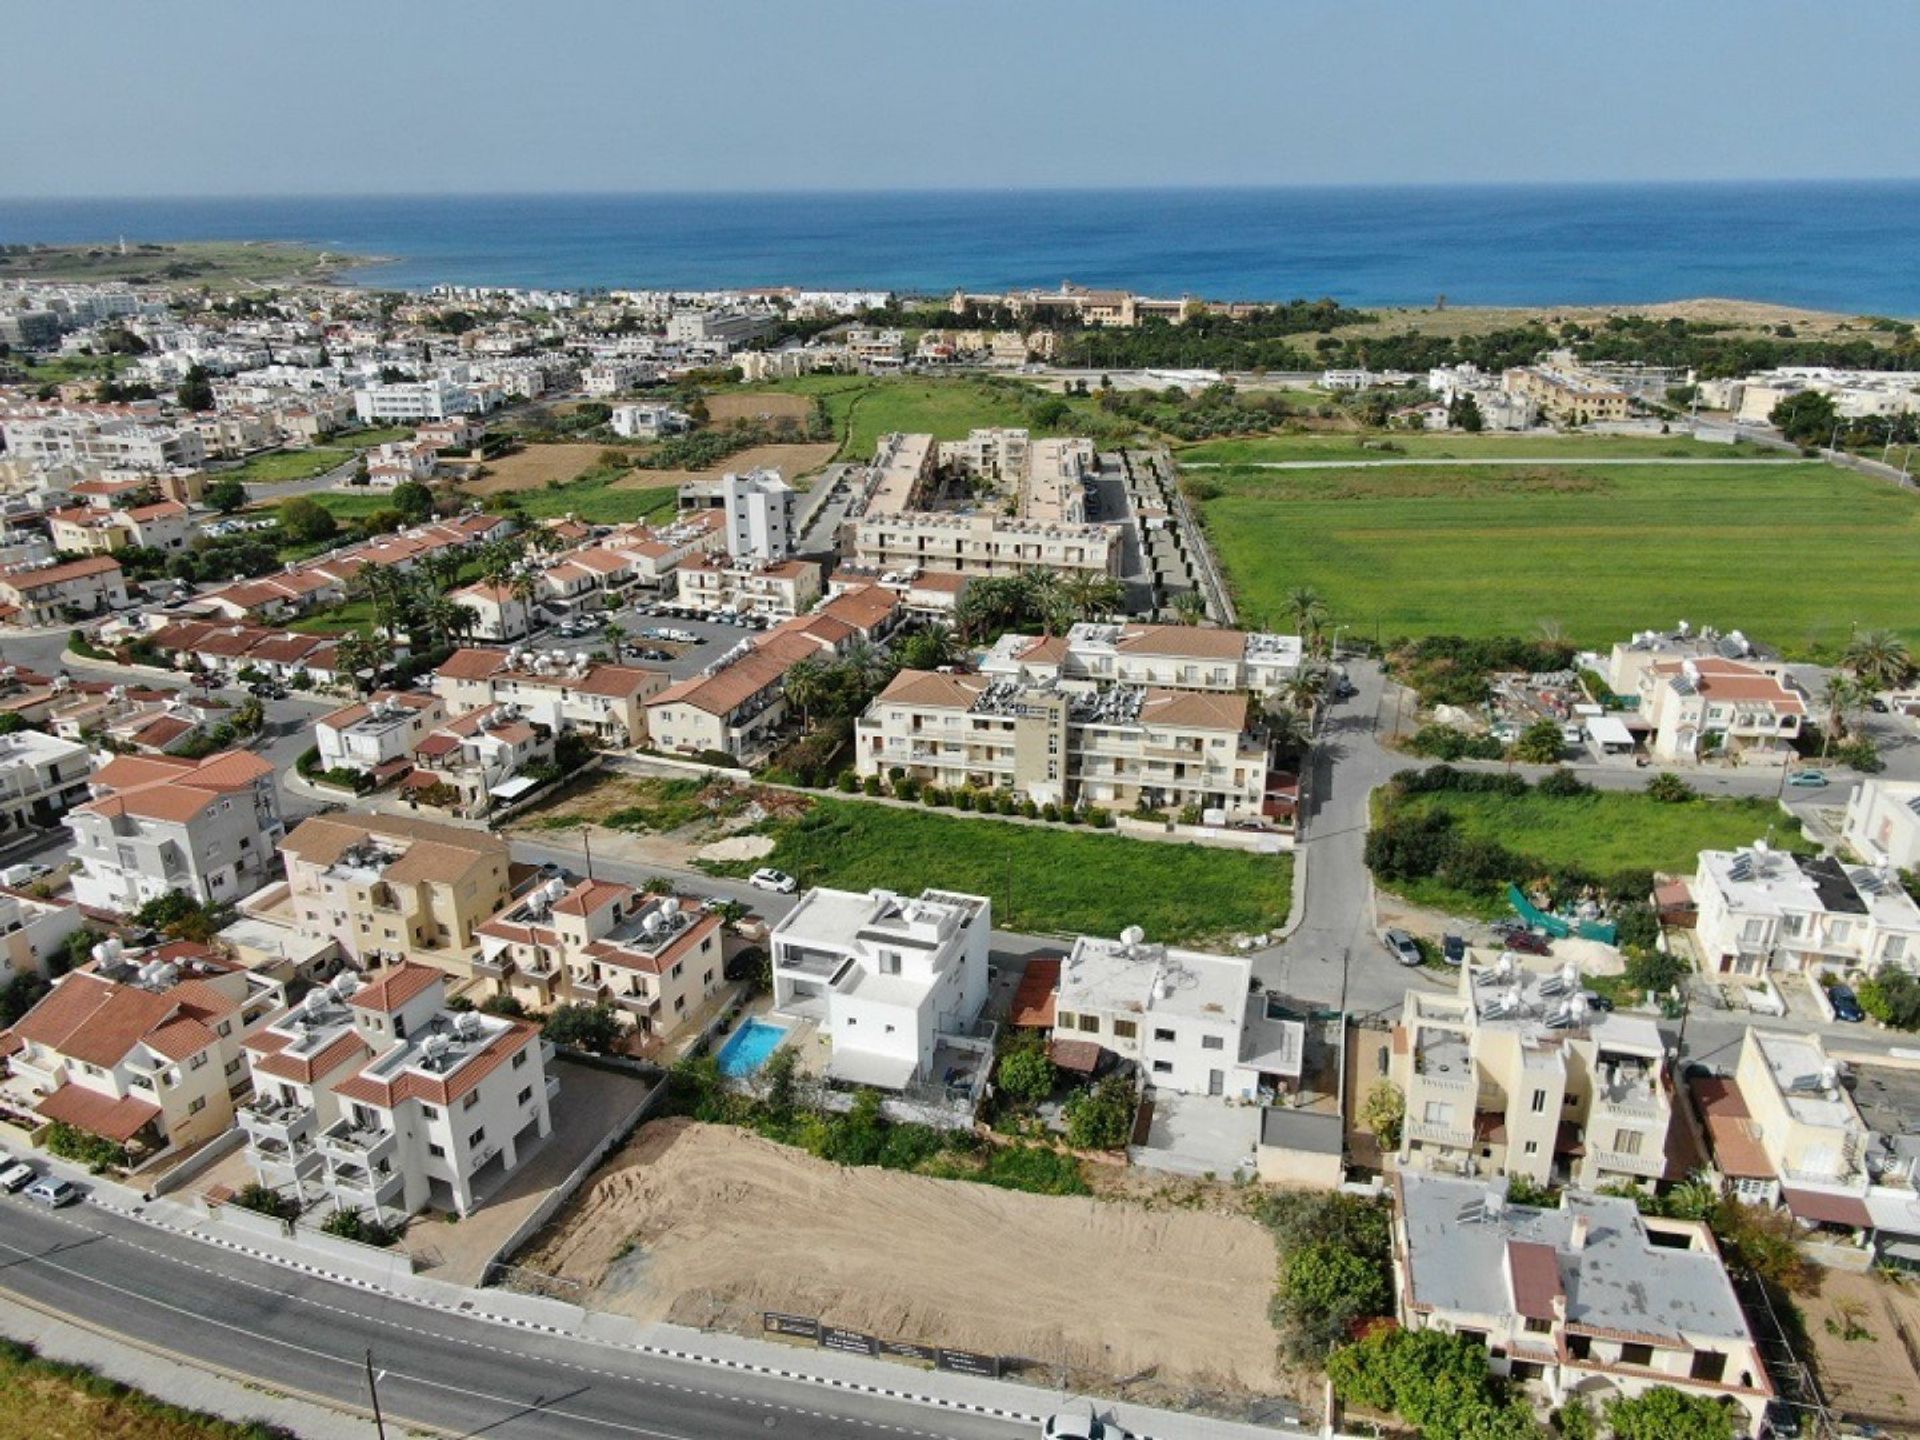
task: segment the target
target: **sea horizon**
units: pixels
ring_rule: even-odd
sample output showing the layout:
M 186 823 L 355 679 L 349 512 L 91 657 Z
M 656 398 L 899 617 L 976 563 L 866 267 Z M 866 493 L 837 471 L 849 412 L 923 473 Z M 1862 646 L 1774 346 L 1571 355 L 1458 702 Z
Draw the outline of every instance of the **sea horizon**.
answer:
M 926 294 L 1075 283 L 1222 300 L 1271 301 L 1326 296 L 1358 306 L 1567 306 L 1638 304 L 1716 297 L 1851 313 L 1920 314 L 1920 273 L 1903 258 L 1920 218 L 1920 179 L 1525 182 L 778 190 L 622 191 L 20 198 L 0 200 L 0 243 L 110 243 L 121 236 L 142 241 L 279 241 L 385 260 L 339 274 L 343 283 L 418 291 L 438 283 L 578 289 L 637 288 L 716 289 L 779 285 Z

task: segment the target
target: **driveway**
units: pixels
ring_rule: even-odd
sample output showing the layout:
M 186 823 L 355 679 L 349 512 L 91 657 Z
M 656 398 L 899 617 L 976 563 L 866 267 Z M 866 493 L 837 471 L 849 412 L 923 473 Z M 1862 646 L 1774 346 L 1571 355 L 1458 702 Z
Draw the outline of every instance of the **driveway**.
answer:
M 647 1095 L 651 1087 L 643 1080 L 559 1060 L 553 1066 L 562 1086 L 552 1105 L 553 1129 L 539 1149 L 469 1216 L 452 1225 L 431 1213 L 414 1218 L 402 1243 L 423 1271 L 450 1284 L 478 1287 L 488 1263 L 513 1234 Z

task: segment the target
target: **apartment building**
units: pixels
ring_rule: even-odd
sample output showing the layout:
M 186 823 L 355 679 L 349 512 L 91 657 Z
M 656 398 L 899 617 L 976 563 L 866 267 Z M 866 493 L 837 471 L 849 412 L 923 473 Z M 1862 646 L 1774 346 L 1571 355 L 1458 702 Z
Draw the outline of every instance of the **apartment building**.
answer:
M 677 570 L 677 602 L 712 612 L 756 614 L 787 618 L 806 612 L 821 594 L 821 566 L 816 562 L 792 558 L 774 561 L 751 557 L 723 557 L 716 555 L 696 555 L 683 560 Z
M 1118 575 L 1122 553 L 1122 533 L 1118 526 L 1033 520 L 990 513 L 961 514 L 912 510 L 879 515 L 870 510 L 853 523 L 852 558 L 855 564 L 891 571 L 919 568 L 969 575 L 1015 575 L 1035 567 L 1076 574 Z
M 28 628 L 59 625 L 127 606 L 130 602 L 119 563 L 104 555 L 64 562 L 24 566 L 0 573 L 0 622 Z
M 1596 376 L 1564 367 L 1528 366 L 1508 369 L 1503 376 L 1504 391 L 1536 406 L 1542 415 L 1561 426 L 1578 426 L 1627 420 L 1631 414 L 1631 398 L 1627 391 Z
M 445 977 L 439 970 L 405 964 L 387 969 L 368 984 L 344 974 L 331 988 L 316 992 L 252 1049 L 257 1101 L 240 1116 L 257 1171 L 271 1184 L 292 1176 L 306 1194 L 393 1225 L 430 1206 L 460 1216 L 470 1215 L 551 1130 L 551 1104 L 560 1082 L 547 1071 L 552 1052 L 529 1022 L 446 1009 Z
M 646 730 L 655 749 L 686 754 L 719 753 L 740 761 L 753 758 L 766 748 L 786 715 L 784 679 L 793 659 L 756 647 L 711 673 L 679 681 L 651 697 L 646 704 Z
M 1148 942 L 1139 927 L 1129 927 L 1118 939 L 1078 936 L 1061 967 L 1053 1008 L 1052 1051 L 1057 1065 L 1092 1073 L 1103 1051 L 1133 1065 L 1147 1085 L 1162 1091 L 1199 1096 L 1267 1099 L 1298 1086 L 1303 1066 L 1306 1027 L 1299 1020 L 1269 1013 L 1263 996 L 1250 996 L 1251 966 L 1245 958 L 1215 955 Z
M 423 483 L 431 479 L 436 471 L 436 451 L 431 445 L 410 441 L 382 443 L 367 455 L 367 483 L 372 489 L 391 490 L 405 483 Z
M 314 730 L 322 768 L 373 772 L 406 760 L 420 740 L 446 718 L 445 704 L 438 696 L 416 692 L 378 691 L 365 700 L 328 713 L 315 722 Z
M 356 389 L 354 393 L 355 414 L 362 425 L 439 421 L 455 416 L 477 413 L 485 408 L 480 396 L 470 387 L 440 379 L 381 382 Z
M 1248 702 L 1244 694 L 1163 690 L 1124 685 L 1076 688 L 1040 682 L 908 670 L 899 673 L 856 722 L 856 768 L 861 775 L 889 776 L 895 768 L 935 786 L 1011 790 L 1041 803 L 1095 805 L 1123 810 L 1198 807 L 1234 818 L 1257 818 L 1263 813 L 1268 773 L 1266 744 L 1247 733 Z
M 680 563 L 695 555 L 725 548 L 725 512 L 715 509 L 683 511 L 672 523 L 661 527 L 637 526 L 622 527 L 601 541 L 601 547 L 626 559 L 636 583 L 652 588 L 662 588 L 671 578 Z
M 77 507 L 51 512 L 46 519 L 55 549 L 70 555 L 107 555 L 135 547 L 166 552 L 184 550 L 191 535 L 188 506 L 174 501 L 161 502 L 124 508 Z
M 285 1006 L 281 983 L 221 958 L 205 947 L 182 942 L 139 953 L 123 952 L 118 941 L 106 941 L 89 964 L 56 979 L 53 988 L 10 1032 L 18 1046 L 8 1058 L 9 1075 L 0 1088 L 14 1105 L 127 1148 L 134 1161 L 211 1139 L 233 1126 L 235 1097 L 244 1094 L 250 1081 L 241 1045 Z
M 665 338 L 671 344 L 718 342 L 727 347 L 740 346 L 771 332 L 777 319 L 771 312 L 704 309 L 682 309 L 674 312 L 666 323 Z
M 503 706 L 476 710 L 434 725 L 412 750 L 413 771 L 404 781 L 410 796 L 423 803 L 445 803 L 434 798 L 435 787 L 444 786 L 452 792 L 452 807 L 460 814 L 472 817 L 486 814 L 497 803 L 511 803 L 537 788 L 540 782 L 524 773 L 530 766 L 554 761 L 554 734 L 548 727 L 521 719 L 517 712 Z
M 90 777 L 91 799 L 73 808 L 65 822 L 75 837 L 71 853 L 78 866 L 71 876 L 74 897 L 82 905 L 130 914 L 149 901 L 177 891 L 205 904 L 230 904 L 269 882 L 275 867 L 275 853 L 284 832 L 274 768 L 248 751 L 228 751 L 196 761 L 167 756 L 116 756 Z
M 825 1072 L 833 1080 L 899 1092 L 930 1082 L 946 1086 L 950 1074 L 983 1075 L 992 1055 L 991 1037 L 982 1038 L 977 1025 L 986 997 L 992 911 L 988 898 L 928 889 L 915 899 L 878 888 L 864 893 L 817 887 L 808 891 L 770 933 L 776 1013 L 816 1024 L 831 1044 Z
M 73 807 L 88 799 L 92 757 L 86 743 L 25 729 L 0 737 L 0 834 L 49 827 Z
M 621 1021 L 645 1040 L 663 1040 L 676 1035 L 725 984 L 721 917 L 694 909 L 677 897 L 648 894 L 623 884 L 585 879 L 572 882 L 556 879 L 535 888 L 480 926 L 484 968 L 502 989 L 536 1010 L 564 1003 L 610 1004 Z
M 911 509 L 933 477 L 939 454 L 934 437 L 929 434 L 909 434 L 894 432 L 881 437 L 877 445 L 875 458 L 867 473 L 864 489 L 864 513 L 877 516 L 893 515 Z
M 1020 517 L 1050 523 L 1084 523 L 1086 519 L 1086 484 L 1099 468 L 1093 441 L 1085 438 L 1033 440 L 1025 428 L 974 429 L 965 440 L 939 443 L 937 452 L 940 465 L 986 482 L 1014 499 Z
M 1186 298 L 1175 299 L 1147 297 L 1120 290 L 1096 289 L 1065 282 L 1056 290 L 1025 289 L 998 293 L 970 293 L 956 289 L 948 304 L 953 314 L 963 316 L 975 311 L 1006 310 L 1019 317 L 1041 321 L 1065 319 L 1090 327 L 1133 328 L 1149 317 L 1180 324 L 1192 313 L 1237 314 L 1249 307 L 1201 302 Z
M 4 437 L 6 452 L 40 471 L 69 464 L 90 473 L 108 469 L 150 472 L 202 467 L 207 457 L 205 442 L 195 428 L 163 422 L 158 407 L 76 406 L 55 408 L 37 407 L 18 409 L 0 418 L 0 437 Z
M 477 928 L 509 900 L 509 853 L 506 841 L 485 831 L 378 813 L 342 813 L 308 818 L 287 836 L 281 848 L 286 862 L 288 893 L 285 908 L 292 923 L 310 933 L 331 936 L 361 969 L 384 961 L 406 961 L 463 979 L 472 978 L 480 952 Z
M 743 474 L 727 473 L 720 484 L 720 499 L 725 518 L 727 551 L 731 556 L 781 562 L 790 555 L 795 539 L 794 512 L 798 495 L 776 469 L 759 468 Z
M 609 423 L 615 434 L 627 439 L 653 439 L 687 430 L 691 427 L 691 418 L 678 408 L 662 403 L 620 403 L 612 406 Z
M 459 649 L 435 671 L 434 690 L 446 703 L 450 713 L 461 714 L 489 707 L 508 706 L 525 719 L 546 726 L 554 735 L 577 732 L 608 746 L 627 747 L 647 742 L 649 704 L 669 687 L 664 671 L 638 666 L 602 664 L 575 653 L 517 649 L 504 650 Z
M 1746 764 L 1788 764 L 1796 758 L 1794 744 L 1808 711 L 1804 698 L 1767 669 L 1747 662 L 1713 658 L 1657 660 L 1640 671 L 1637 708 L 1649 731 L 1648 748 L 1655 758 L 1676 763 L 1694 763 L 1712 756 L 1737 757 Z
M 1631 1199 L 1566 1191 L 1556 1209 L 1513 1204 L 1504 1179 L 1482 1182 L 1407 1171 L 1396 1174 L 1392 1256 L 1399 1323 L 1408 1328 L 1450 1331 L 1486 1345 L 1491 1373 L 1540 1389 L 1555 1406 L 1577 1394 L 1593 1402 L 1640 1395 L 1658 1385 L 1732 1404 L 1745 1432 L 1759 1433 L 1772 1390 L 1764 1362 L 1709 1228 L 1703 1223 L 1642 1216 Z
M 1871 865 L 1905 870 L 1920 866 L 1920 783 L 1868 778 L 1858 783 L 1848 800 L 1843 829 L 1844 838 L 1856 855 Z
M 1755 975 L 1777 968 L 1812 975 L 1876 969 L 1888 963 L 1910 971 L 1920 968 L 1920 911 L 1891 869 L 1847 864 L 1831 856 L 1809 857 L 1780 852 L 1761 841 L 1736 851 L 1702 851 L 1691 889 L 1698 914 L 1693 939 L 1708 968 L 1723 973 Z
M 1238 630 L 1125 622 L 1079 622 L 1062 637 L 1043 638 L 1007 633 L 986 652 L 979 667 L 982 674 L 1035 682 L 1062 680 L 1102 684 L 1113 683 L 1185 691 L 1276 695 L 1299 672 L 1304 652 L 1300 637 Z
M 475 638 L 503 644 L 525 637 L 534 627 L 532 605 L 508 584 L 482 580 L 447 592 L 447 599 L 472 611 L 474 618 L 472 633 Z
M 78 905 L 67 901 L 44 901 L 12 888 L 0 888 L 0 987 L 22 975 L 48 975 L 50 957 L 64 955 L 66 940 L 82 928 L 83 917 Z
M 1668 1155 L 1673 1113 L 1672 1084 L 1660 1035 L 1652 1022 L 1589 1008 L 1575 967 L 1530 970 L 1509 954 L 1492 966 L 1462 966 L 1458 991 L 1450 997 L 1409 989 L 1404 1017 L 1396 1028 L 1388 1076 L 1406 1099 L 1398 1168 L 1456 1175 L 1515 1175 L 1539 1185 L 1570 1183 L 1588 1190 L 1623 1184 L 1645 1189 L 1672 1175 Z
M 605 399 L 653 382 L 659 375 L 658 367 L 651 362 L 634 358 L 610 358 L 585 366 L 581 372 L 581 385 L 586 396 L 595 399 Z M 665 410 L 667 406 L 613 406 L 616 433 L 630 437 L 637 432 L 621 428 L 620 411 Z
M 1777 678 L 1784 674 L 1784 666 L 1758 660 L 1754 646 L 1739 629 L 1723 633 L 1714 627 L 1696 627 L 1683 620 L 1670 630 L 1640 630 L 1610 648 L 1604 674 L 1609 687 L 1615 695 L 1639 696 L 1643 679 L 1652 666 L 1690 660 L 1724 660 L 1751 664 L 1765 675 Z

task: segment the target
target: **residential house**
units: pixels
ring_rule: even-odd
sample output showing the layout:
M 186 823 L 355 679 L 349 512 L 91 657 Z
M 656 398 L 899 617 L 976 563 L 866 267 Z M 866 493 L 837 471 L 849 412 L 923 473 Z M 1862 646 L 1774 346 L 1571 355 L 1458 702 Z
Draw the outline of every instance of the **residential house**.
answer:
M 480 954 L 477 927 L 508 901 L 510 885 L 508 843 L 485 831 L 378 813 L 344 813 L 310 817 L 295 828 L 282 844 L 289 890 L 286 907 L 294 923 L 312 933 L 332 936 L 356 965 L 364 969 L 380 961 L 408 961 L 463 979 L 475 977 Z
M 479 927 L 483 956 L 502 989 L 530 1007 L 543 1010 L 562 1003 L 610 1004 L 623 1024 L 644 1040 L 664 1040 L 680 1032 L 725 983 L 721 917 L 696 910 L 674 897 L 649 894 L 624 884 L 586 879 L 572 882 L 556 879 L 537 886 Z
M 488 707 L 509 706 L 527 720 L 546 726 L 553 734 L 580 733 L 605 746 L 628 747 L 647 743 L 649 706 L 669 687 L 666 672 L 642 666 L 603 664 L 576 655 L 554 658 L 562 652 L 460 649 L 435 671 L 434 690 L 445 700 L 450 713 L 462 714 Z
M 687 414 L 671 405 L 663 403 L 621 403 L 612 406 L 609 423 L 615 434 L 627 439 L 654 439 L 689 429 L 692 421 Z M 587 373 L 590 385 L 593 373 L 591 369 Z M 620 385 L 615 389 L 628 389 L 630 385 Z M 652 372 L 653 366 L 642 366 L 645 370 Z
M 1809 857 L 1778 851 L 1762 841 L 1736 851 L 1702 851 L 1691 889 L 1698 914 L 1694 930 L 1696 947 L 1709 970 L 1752 975 L 1779 968 L 1814 975 L 1896 965 L 1911 972 L 1920 967 L 1920 910 L 1890 868 L 1846 864 L 1832 856 Z
M 448 592 L 446 598 L 453 603 L 465 606 L 474 613 L 473 635 L 481 640 L 503 643 L 524 637 L 534 628 L 532 606 L 509 585 L 491 581 L 477 581 Z
M 1639 683 L 1639 713 L 1649 732 L 1649 750 L 1657 760 L 1691 764 L 1717 754 L 1737 758 L 1744 764 L 1789 764 L 1796 758 L 1795 742 L 1808 711 L 1802 696 L 1765 668 L 1741 660 L 1689 659 L 1655 661 L 1642 670 Z
M 424 483 L 432 478 L 436 469 L 436 451 L 429 445 L 416 441 L 384 442 L 367 455 L 367 485 L 376 490 L 392 490 L 405 483 Z
M 65 821 L 74 834 L 72 888 L 76 900 L 89 907 L 131 913 L 152 900 L 176 891 L 208 905 L 232 903 L 268 882 L 275 865 L 275 852 L 284 832 L 274 768 L 248 751 L 228 751 L 198 760 L 158 756 L 116 756 L 89 780 L 93 798 L 73 808 Z
M 41 900 L 12 887 L 0 887 L 0 987 L 23 975 L 48 976 L 52 957 L 65 955 L 67 940 L 82 928 L 83 915 L 77 905 L 68 901 Z
M 0 622 L 28 628 L 58 625 L 113 609 L 123 608 L 130 603 L 120 564 L 109 557 L 98 555 L 66 562 L 20 567 L 0 573 Z
M 540 782 L 525 773 L 532 766 L 551 763 L 555 756 L 554 732 L 546 725 L 526 721 L 511 707 L 485 707 L 437 724 L 412 749 L 413 772 L 405 780 L 409 796 L 418 803 L 450 804 L 459 814 L 471 817 L 483 816 L 497 803 L 511 803 L 537 788 Z M 443 798 L 435 788 L 445 786 L 452 794 Z
M 69 555 L 106 555 L 136 547 L 164 552 L 185 550 L 192 533 L 187 506 L 174 501 L 159 502 L 125 508 L 98 508 L 83 506 L 51 512 L 47 517 L 50 534 L 56 550 Z
M 88 799 L 92 756 L 85 743 L 24 728 L 0 737 L 0 834 L 50 827 L 73 807 Z
M 677 598 L 679 603 L 714 612 L 759 614 L 788 617 L 805 612 L 820 596 L 821 568 L 817 562 L 798 559 L 771 561 L 697 554 L 682 561 L 677 570 Z
M 1641 1215 L 1632 1199 L 1567 1191 L 1554 1209 L 1511 1203 L 1505 1180 L 1475 1181 L 1409 1171 L 1396 1173 L 1392 1252 L 1398 1319 L 1408 1329 L 1450 1331 L 1486 1345 L 1491 1373 L 1540 1388 L 1554 1406 L 1580 1395 L 1594 1405 L 1664 1387 L 1734 1405 L 1743 1432 L 1758 1433 L 1773 1392 L 1767 1369 L 1707 1224 Z
M 447 717 L 445 704 L 437 695 L 408 691 L 378 691 L 366 699 L 325 714 L 313 725 L 322 769 L 346 769 L 369 774 L 406 762 L 417 744 Z
M 1627 391 L 1610 382 L 1572 368 L 1556 366 L 1524 366 L 1507 369 L 1503 376 L 1503 390 L 1538 408 L 1542 415 L 1556 424 L 1569 427 L 1628 420 L 1633 402 Z
M 1908 871 L 1920 866 L 1920 783 L 1867 777 L 1857 785 L 1848 799 L 1843 830 L 1844 838 L 1856 855 L 1870 865 Z

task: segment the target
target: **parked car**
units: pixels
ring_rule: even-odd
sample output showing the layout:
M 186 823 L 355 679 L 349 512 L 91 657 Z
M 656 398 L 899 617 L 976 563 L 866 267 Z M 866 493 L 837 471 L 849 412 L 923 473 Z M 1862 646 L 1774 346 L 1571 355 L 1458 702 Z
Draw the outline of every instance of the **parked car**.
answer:
M 1591 990 L 1586 990 L 1581 993 L 1586 1006 L 1590 1009 L 1604 1013 L 1612 1012 L 1615 1008 L 1615 1003 L 1611 998 Z
M 1411 935 L 1399 929 L 1390 929 L 1385 932 L 1384 939 L 1388 947 L 1402 964 L 1408 966 L 1419 966 L 1424 959 L 1418 945 Z
M 38 1172 L 26 1162 L 6 1157 L 0 1157 L 0 1191 L 1 1193 L 16 1193 L 33 1183 L 38 1177 Z
M 1862 1023 L 1866 1018 L 1866 1014 L 1852 988 L 1842 983 L 1828 987 L 1827 996 L 1837 1020 L 1848 1023 Z
M 1454 934 L 1448 934 L 1443 937 L 1442 946 L 1442 958 L 1449 966 L 1461 966 L 1466 959 L 1467 945 L 1464 937 Z
M 1828 778 L 1822 771 L 1810 769 L 1790 773 L 1786 778 L 1785 784 L 1790 787 L 1801 788 L 1825 788 L 1829 783 Z
M 1868 708 L 1873 712 L 1879 714 L 1889 714 L 1890 708 L 1885 700 L 1878 696 L 1873 696 L 1868 699 Z
M 1043 1440 L 1134 1440 L 1130 1433 L 1111 1420 L 1103 1420 L 1094 1415 L 1090 1404 L 1085 1411 L 1076 1410 L 1059 1412 L 1044 1421 L 1040 1432 Z
M 1505 932 L 1503 939 L 1505 948 L 1519 953 L 1540 956 L 1548 956 L 1551 952 L 1551 946 L 1546 937 L 1528 929 L 1520 928 Z
M 20 887 L 30 885 L 52 874 L 52 868 L 45 864 L 34 862 L 27 862 L 9 866 L 0 871 L 0 883 L 13 887 Z
M 787 894 L 794 893 L 797 888 L 797 881 L 790 875 L 774 868 L 762 868 L 755 871 L 748 882 L 756 888 L 776 893 Z
M 81 1197 L 78 1187 L 66 1180 L 55 1176 L 44 1176 L 30 1183 L 24 1192 L 27 1198 L 57 1209 L 77 1202 Z

